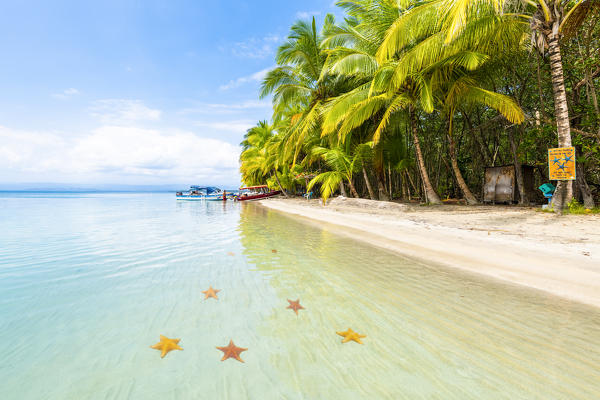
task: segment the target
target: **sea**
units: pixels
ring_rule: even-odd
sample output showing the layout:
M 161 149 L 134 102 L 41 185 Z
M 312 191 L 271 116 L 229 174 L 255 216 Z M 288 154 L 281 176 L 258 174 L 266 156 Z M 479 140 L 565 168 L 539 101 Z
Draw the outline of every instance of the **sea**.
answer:
M 265 208 L 256 203 L 177 201 L 174 193 L 0 192 L 0 398 L 4 400 L 73 399 L 593 399 L 600 398 L 600 310 L 543 293 L 449 269 L 358 242 L 318 225 Z M 179 339 L 179 349 L 165 355 L 151 347 L 162 336 Z M 217 349 L 232 342 L 243 349 L 238 360 L 231 358 L 221 361 L 225 353 Z M 362 344 L 345 339 L 337 333 L 351 330 L 363 336 Z M 304 307 L 295 314 L 287 300 L 297 301 Z M 204 295 L 209 286 L 218 290 L 216 299 Z

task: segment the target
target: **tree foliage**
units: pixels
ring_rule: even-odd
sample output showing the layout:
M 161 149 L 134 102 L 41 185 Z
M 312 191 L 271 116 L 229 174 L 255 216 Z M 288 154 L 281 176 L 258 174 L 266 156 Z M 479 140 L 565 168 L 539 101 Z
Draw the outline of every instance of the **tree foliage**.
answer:
M 291 191 L 318 189 L 325 199 L 339 192 L 385 200 L 395 198 L 435 203 L 441 198 L 465 198 L 470 205 L 480 201 L 485 166 L 529 164 L 535 167 L 535 181 L 539 184 L 547 182 L 547 148 L 573 144 L 578 152 L 578 179 L 573 187 L 565 183 L 558 186 L 567 203 L 573 194 L 591 207 L 600 193 L 600 116 L 597 91 L 600 80 L 600 28 L 597 2 L 589 0 L 541 0 L 537 1 L 473 0 L 457 1 L 441 0 L 342 0 L 337 3 L 346 15 L 342 22 L 327 14 L 320 28 L 315 19 L 293 23 L 286 41 L 277 49 L 276 66 L 263 80 L 260 97 L 272 96 L 273 122 L 262 121 L 248 131 L 242 143 L 241 168 L 243 183 L 258 184 L 281 177 L 281 184 Z

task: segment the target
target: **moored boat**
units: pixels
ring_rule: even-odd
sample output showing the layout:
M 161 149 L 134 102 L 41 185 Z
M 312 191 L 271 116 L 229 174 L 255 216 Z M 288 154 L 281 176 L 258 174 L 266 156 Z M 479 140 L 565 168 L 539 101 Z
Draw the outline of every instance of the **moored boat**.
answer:
M 282 193 L 280 190 L 270 190 L 267 185 L 256 186 L 244 187 L 239 189 L 240 193 L 236 200 L 240 201 L 259 200 L 275 196 Z
M 179 200 L 196 200 L 215 201 L 234 200 L 234 194 L 228 192 L 216 187 L 190 186 L 189 191 L 185 192 L 176 192 L 176 198 Z

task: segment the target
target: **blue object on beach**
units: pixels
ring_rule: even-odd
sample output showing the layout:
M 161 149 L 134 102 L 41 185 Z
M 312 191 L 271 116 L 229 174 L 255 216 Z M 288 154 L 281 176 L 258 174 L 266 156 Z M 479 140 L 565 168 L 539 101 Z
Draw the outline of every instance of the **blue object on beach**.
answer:
M 550 205 L 552 200 L 553 195 L 555 190 L 556 189 L 554 185 L 550 183 L 544 183 L 546 184 L 542 184 L 539 188 L 542 192 L 544 196 L 544 197 L 548 199 L 548 205 Z
M 544 183 L 546 184 L 542 184 L 539 188 L 539 190 L 541 190 L 543 194 L 546 198 L 551 198 L 556 188 L 555 187 L 555 186 L 550 183 Z
M 305 197 L 307 200 L 312 198 L 313 194 L 313 192 L 311 191 L 309 192 L 304 194 L 303 197 Z

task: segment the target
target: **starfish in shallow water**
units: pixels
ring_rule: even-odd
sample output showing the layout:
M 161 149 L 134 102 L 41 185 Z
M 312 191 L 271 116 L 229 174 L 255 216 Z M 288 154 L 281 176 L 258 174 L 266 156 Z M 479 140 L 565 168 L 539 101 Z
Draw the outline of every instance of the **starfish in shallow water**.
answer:
M 236 347 L 232 340 L 230 340 L 229 345 L 225 347 L 216 347 L 216 348 L 224 353 L 223 358 L 220 360 L 223 361 L 229 358 L 233 358 L 241 362 L 245 362 L 240 358 L 240 353 L 248 350 L 245 348 Z
M 361 338 L 365 338 L 366 336 L 367 335 L 362 335 L 355 332 L 352 329 L 348 328 L 348 330 L 344 332 L 335 332 L 339 335 L 344 337 L 344 338 L 341 343 L 345 343 L 351 341 L 351 340 L 356 342 L 362 344 Z
M 205 294 L 205 300 L 209 298 L 210 297 L 214 297 L 212 298 L 218 299 L 216 293 L 220 291 L 219 289 L 213 289 L 212 286 L 209 286 L 209 289 L 201 292 Z
M 277 250 L 275 249 L 270 250 L 273 252 L 271 253 L 277 253 Z
M 298 315 L 298 310 L 302 309 L 306 309 L 304 307 L 300 305 L 299 300 L 293 301 L 288 299 L 289 304 L 290 305 L 286 308 L 291 309 Z
M 167 353 L 173 350 L 183 350 L 178 344 L 180 341 L 180 339 L 171 339 L 164 336 L 160 334 L 160 341 L 150 347 L 161 351 L 161 358 L 164 358 Z

